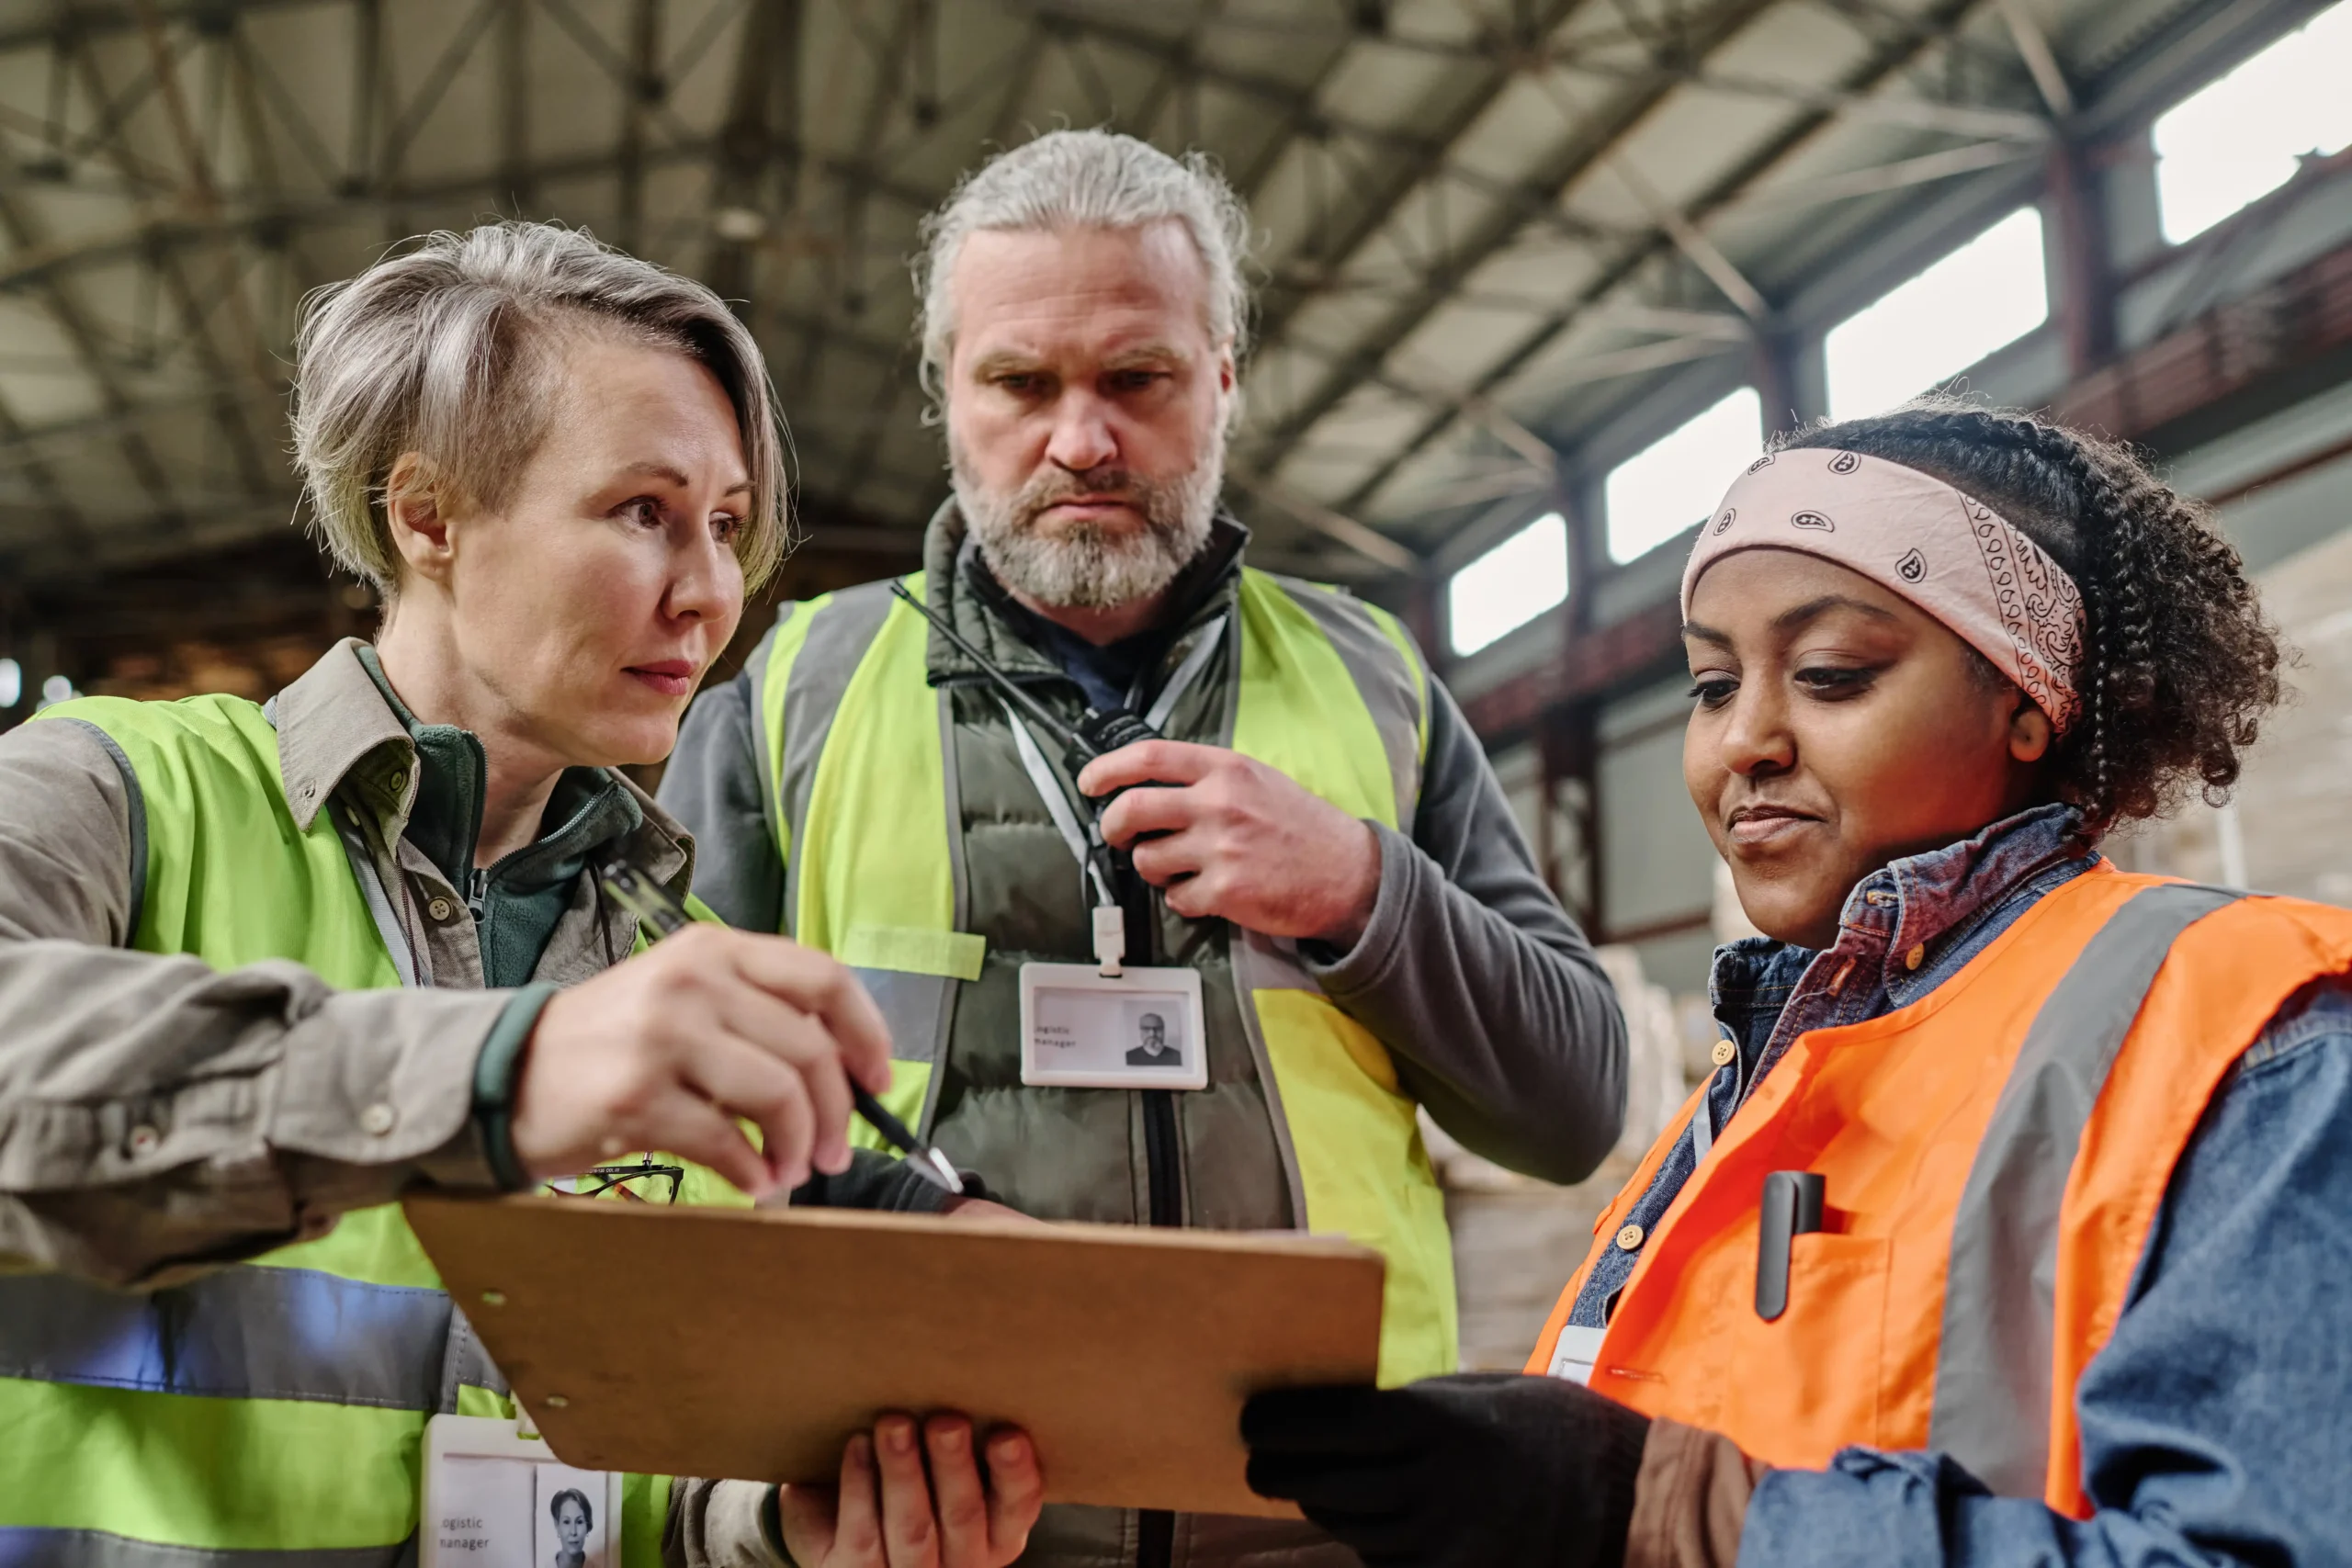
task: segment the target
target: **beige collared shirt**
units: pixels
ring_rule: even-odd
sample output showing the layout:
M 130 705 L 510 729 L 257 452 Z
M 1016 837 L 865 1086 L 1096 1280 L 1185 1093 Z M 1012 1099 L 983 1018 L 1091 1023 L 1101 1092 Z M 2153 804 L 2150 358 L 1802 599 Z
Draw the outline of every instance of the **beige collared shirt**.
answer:
M 471 1115 L 475 1059 L 514 992 L 483 992 L 479 942 L 462 894 L 403 835 L 417 792 L 415 748 L 346 640 L 278 696 L 274 707 L 287 800 L 303 828 L 334 802 L 352 853 L 384 892 L 406 951 L 395 953 L 414 988 L 340 993 L 292 961 L 268 961 L 222 974 L 198 959 L 129 951 L 141 866 L 132 864 L 137 783 L 100 730 L 72 719 L 43 718 L 0 736 L 0 1267 L 59 1268 L 117 1284 L 155 1285 L 324 1233 L 342 1212 L 390 1201 L 413 1185 L 494 1186 Z M 536 969 L 534 980 L 567 985 L 600 973 L 632 951 L 634 919 L 605 906 L 583 877 Z M 627 780 L 645 816 L 627 849 L 650 872 L 683 891 L 691 864 L 691 840 Z

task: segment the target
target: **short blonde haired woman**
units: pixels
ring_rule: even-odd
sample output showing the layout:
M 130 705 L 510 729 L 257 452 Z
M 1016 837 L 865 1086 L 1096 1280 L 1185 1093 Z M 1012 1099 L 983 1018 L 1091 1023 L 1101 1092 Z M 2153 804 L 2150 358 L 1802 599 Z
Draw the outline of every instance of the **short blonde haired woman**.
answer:
M 684 892 L 692 841 L 616 769 L 665 757 L 687 700 L 783 551 L 786 473 L 765 367 L 750 334 L 709 289 L 556 226 L 509 223 L 430 236 L 313 299 L 299 344 L 295 448 L 318 531 L 340 562 L 377 584 L 388 611 L 375 645 L 345 640 L 265 707 L 219 695 L 164 705 L 98 698 L 61 705 L 0 739 L 0 1540 L 40 1560 L 149 1562 L 177 1548 L 220 1555 L 331 1550 L 351 1563 L 399 1560 L 416 1528 L 421 1434 L 435 1411 L 494 1409 L 503 1392 L 390 1201 L 413 1187 L 519 1188 L 639 1148 L 673 1149 L 757 1194 L 824 1181 L 830 1201 L 912 1207 L 922 1190 L 882 1162 L 850 1158 L 850 1081 L 886 1086 L 888 1041 L 874 1005 L 833 960 L 777 937 L 697 928 L 630 960 L 634 923 L 599 899 L 592 869 L 616 855 Z M 948 1545 L 993 1566 L 1017 1552 L 1036 1475 L 1025 1439 L 991 1444 L 995 1540 Z M 732 1527 L 706 1496 L 697 1523 L 710 1549 L 772 1555 L 753 1502 Z M 631 1562 L 655 1550 L 668 1503 L 640 1491 L 621 1542 Z M 967 1428 L 943 1423 L 956 1446 L 933 1455 L 943 1490 L 974 1472 Z M 878 1489 L 883 1505 L 929 1511 L 917 1468 Z M 829 1521 L 804 1498 L 790 1512 L 810 1545 Z

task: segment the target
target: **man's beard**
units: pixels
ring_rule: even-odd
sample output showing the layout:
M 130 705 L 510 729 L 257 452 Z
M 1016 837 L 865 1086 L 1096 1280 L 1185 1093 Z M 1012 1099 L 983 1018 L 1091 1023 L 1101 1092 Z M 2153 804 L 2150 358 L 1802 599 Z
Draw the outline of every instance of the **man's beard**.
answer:
M 1153 479 L 1109 464 L 1079 475 L 1052 466 L 1010 494 L 988 490 L 974 476 L 959 444 L 950 438 L 952 486 L 960 512 L 1000 583 L 1040 604 L 1107 610 L 1159 593 L 1199 555 L 1208 538 L 1222 482 L 1222 434 L 1191 470 L 1171 479 Z M 1080 520 L 1048 527 L 1042 516 L 1052 505 L 1081 496 L 1125 500 L 1145 520 L 1140 530 L 1124 521 L 1114 527 Z

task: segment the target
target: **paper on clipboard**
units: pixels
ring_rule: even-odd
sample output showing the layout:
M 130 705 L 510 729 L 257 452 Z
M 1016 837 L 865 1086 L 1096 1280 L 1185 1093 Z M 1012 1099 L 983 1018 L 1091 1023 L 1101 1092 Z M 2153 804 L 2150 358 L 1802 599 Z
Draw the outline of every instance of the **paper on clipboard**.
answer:
M 1038 1442 L 1049 1501 L 1293 1517 L 1295 1510 L 1249 1492 L 1238 1422 L 1242 1402 L 1260 1388 L 1374 1380 L 1385 1269 L 1378 1253 L 1342 1240 L 1088 1225 L 1023 1225 L 833 1211 L 680 1209 L 519 1197 L 488 1200 L 411 1199 L 409 1218 L 445 1280 L 559 1457 L 582 1468 L 805 1483 L 831 1482 L 845 1440 L 885 1411 L 961 1410 L 981 1426 L 1020 1425 Z

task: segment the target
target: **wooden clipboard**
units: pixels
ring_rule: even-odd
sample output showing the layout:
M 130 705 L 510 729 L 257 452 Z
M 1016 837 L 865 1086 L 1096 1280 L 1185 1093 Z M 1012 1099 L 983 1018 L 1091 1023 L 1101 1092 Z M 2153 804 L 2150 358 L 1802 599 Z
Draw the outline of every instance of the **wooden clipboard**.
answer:
M 492 1200 L 412 1198 L 406 1213 L 450 1291 L 560 1459 L 582 1468 L 804 1483 L 831 1483 L 846 1439 L 885 1411 L 961 1410 L 980 1425 L 1018 1424 L 1038 1442 L 1049 1501 L 1295 1518 L 1297 1515 L 1249 1491 L 1237 1419 L 1249 1393 L 1278 1385 L 1374 1381 L 1385 1266 L 1377 1253 L 1340 1239 L 1070 1224 L 1037 1226 L 839 1211 L 700 1209 L 521 1196 Z

